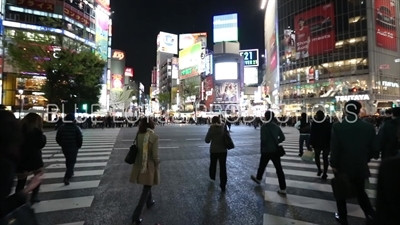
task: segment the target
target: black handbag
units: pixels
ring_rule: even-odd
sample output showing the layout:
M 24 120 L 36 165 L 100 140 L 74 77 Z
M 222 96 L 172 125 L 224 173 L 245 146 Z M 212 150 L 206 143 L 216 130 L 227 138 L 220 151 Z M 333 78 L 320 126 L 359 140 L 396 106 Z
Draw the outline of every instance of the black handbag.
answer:
M 13 201 L 12 200 L 12 199 L 16 199 L 14 195 L 10 195 L 6 200 L 8 206 L 14 205 L 14 204 L 18 206 L 14 207 L 11 208 L 13 208 L 10 213 L 5 216 L 5 217 L 0 219 L 0 225 L 39 225 L 39 223 L 37 222 L 35 214 L 33 209 L 32 209 L 30 204 L 25 202 L 22 205 Z
M 134 164 L 135 161 L 139 150 L 136 144 L 136 139 L 137 141 L 138 132 L 133 143 L 130 148 L 128 153 L 125 158 L 125 162 L 130 165 Z
M 229 133 L 226 128 L 226 126 L 224 126 L 223 136 L 224 140 L 225 147 L 229 150 L 233 149 L 235 147 L 232 139 Z
M 331 184 L 334 196 L 336 200 L 343 200 L 352 198 L 356 197 L 356 193 L 350 181 L 350 180 L 346 174 L 335 174 L 335 177 L 331 180 Z
M 274 141 L 277 147 L 277 152 L 278 156 L 282 157 L 282 156 L 286 155 L 286 153 L 283 147 L 284 146 L 279 145 L 276 140 L 273 136 L 271 131 L 268 129 L 269 132 L 271 137 Z

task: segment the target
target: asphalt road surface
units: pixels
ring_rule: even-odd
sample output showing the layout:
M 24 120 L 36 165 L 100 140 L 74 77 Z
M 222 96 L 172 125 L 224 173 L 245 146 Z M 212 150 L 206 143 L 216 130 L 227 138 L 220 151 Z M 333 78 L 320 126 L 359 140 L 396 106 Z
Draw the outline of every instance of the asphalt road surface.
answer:
M 277 194 L 278 182 L 272 162 L 268 167 L 262 185 L 257 185 L 250 179 L 250 175 L 255 174 L 258 166 L 260 154 L 259 139 L 259 129 L 247 126 L 232 126 L 232 135 L 236 148 L 228 152 L 227 168 L 228 172 L 228 181 L 226 193 L 221 193 L 218 178 L 214 183 L 208 178 L 209 156 L 209 146 L 203 141 L 209 126 L 183 125 L 156 126 L 155 131 L 160 137 L 161 184 L 153 188 L 153 197 L 156 202 L 155 206 L 149 210 L 145 208 L 142 213 L 143 225 L 153 225 L 157 223 L 164 225 L 309 225 L 317 224 L 336 225 L 333 215 L 336 209 L 329 178 L 333 178 L 332 172 L 328 174 L 328 180 L 324 181 L 317 177 L 317 170 L 315 164 L 303 162 L 298 156 L 298 132 L 293 128 L 283 128 L 286 138 L 284 145 L 287 155 L 281 158 L 287 182 L 287 196 L 283 197 Z M 69 186 L 64 186 L 63 179 L 65 169 L 63 156 L 54 140 L 55 132 L 47 132 L 48 140 L 47 146 L 43 150 L 43 156 L 46 166 L 46 175 L 38 197 L 43 201 L 34 205 L 40 225 L 130 225 L 132 213 L 139 199 L 142 187 L 129 182 L 131 166 L 124 163 L 124 159 L 136 133 L 136 128 L 114 128 L 109 129 L 84 129 L 84 144 L 79 153 L 74 176 Z M 348 202 L 349 224 L 364 224 L 364 216 L 355 199 Z M 379 162 L 375 161 L 370 164 L 372 176 L 367 187 L 370 198 L 374 203 L 377 172 Z

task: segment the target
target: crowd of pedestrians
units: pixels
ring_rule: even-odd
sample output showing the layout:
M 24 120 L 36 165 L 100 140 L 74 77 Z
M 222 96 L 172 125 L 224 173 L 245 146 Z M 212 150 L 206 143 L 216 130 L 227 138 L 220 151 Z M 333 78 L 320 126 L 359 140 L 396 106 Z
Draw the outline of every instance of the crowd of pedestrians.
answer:
M 322 111 L 318 111 L 311 121 L 304 113 L 299 121 L 293 124 L 299 131 L 299 158 L 308 152 L 314 151 L 316 166 L 318 170 L 317 176 L 327 180 L 329 166 L 334 174 L 334 179 L 340 179 L 346 181 L 351 187 L 352 195 L 345 197 L 334 191 L 337 207 L 337 213 L 333 216 L 342 225 L 348 225 L 346 202 L 348 198 L 357 198 L 360 205 L 365 214 L 368 225 L 395 225 L 400 224 L 400 218 L 398 214 L 400 210 L 400 108 L 392 108 L 391 117 L 383 120 L 379 125 L 380 129 L 377 134 L 374 123 L 359 118 L 361 103 L 349 100 L 346 104 L 346 114 L 343 120 L 339 122 L 331 122 Z M 17 120 L 12 112 L 0 109 L 0 221 L 17 210 L 21 209 L 20 205 L 31 205 L 40 201 L 39 190 L 44 171 L 44 165 L 41 150 L 46 144 L 46 138 L 42 128 L 42 118 L 36 114 L 32 113 L 28 114 L 21 121 Z M 149 210 L 156 203 L 152 196 L 152 186 L 159 184 L 160 180 L 159 139 L 154 130 L 157 118 L 141 118 L 138 123 L 138 131 L 135 137 L 135 144 L 137 148 L 137 156 L 133 165 L 130 177 L 130 182 L 143 185 L 142 193 L 132 215 L 132 224 L 139 224 L 143 221 L 139 218 L 145 205 Z M 285 140 L 285 136 L 278 121 L 272 111 L 267 111 L 261 121 L 260 138 L 260 159 L 256 175 L 249 176 L 256 184 L 260 185 L 269 161 L 273 163 L 278 177 L 279 185 L 278 194 L 285 196 L 287 189 L 284 170 L 282 166 L 281 159 L 285 154 L 282 144 Z M 210 156 L 209 177 L 214 182 L 216 178 L 217 164 L 219 165 L 220 191 L 225 192 L 228 178 L 226 167 L 229 147 L 227 143 L 231 140 L 230 133 L 230 118 L 213 117 L 210 121 L 210 126 L 205 138 L 205 142 L 210 144 Z M 64 184 L 69 185 L 74 173 L 74 168 L 78 152 L 83 143 L 82 133 L 73 114 L 68 114 L 63 124 L 58 127 L 56 139 L 65 157 L 66 169 L 64 177 Z M 368 164 L 372 159 L 380 159 L 381 163 L 378 178 L 376 202 L 374 209 L 365 191 L 365 180 L 371 176 Z M 15 177 L 18 180 L 14 194 L 11 192 Z M 34 177 L 27 183 L 27 178 L 30 174 Z M 320 161 L 322 153 L 323 169 Z
M 400 157 L 399 153 L 400 145 L 400 108 L 393 108 L 391 118 L 387 118 L 380 124 L 381 128 L 377 134 L 374 124 L 358 117 L 362 105 L 356 101 L 348 101 L 346 105 L 345 116 L 341 122 L 332 122 L 319 110 L 311 122 L 304 112 L 299 121 L 293 124 L 299 131 L 299 158 L 305 154 L 303 146 L 306 142 L 307 151 L 314 151 L 316 166 L 318 170 L 317 176 L 326 179 L 329 166 L 334 174 L 337 186 L 333 190 L 337 206 L 337 212 L 333 217 L 342 225 L 348 225 L 346 201 L 349 198 L 357 198 L 359 204 L 365 215 L 367 224 L 372 225 L 400 225 L 400 169 Z M 279 182 L 278 194 L 285 196 L 287 190 L 284 171 L 281 162 L 281 157 L 285 155 L 284 150 L 281 144 L 285 140 L 285 136 L 278 121 L 272 111 L 266 111 L 260 131 L 260 151 L 261 155 L 256 175 L 251 175 L 251 180 L 260 185 L 266 168 L 270 160 L 274 164 Z M 218 117 L 214 117 L 205 139 L 206 143 L 211 142 L 210 149 L 210 166 L 209 171 L 211 180 L 215 180 L 216 165 L 218 160 L 220 168 L 220 190 L 225 191 L 227 179 L 226 164 L 228 152 L 225 142 L 226 135 L 228 131 L 227 125 L 223 124 Z M 379 172 L 376 201 L 376 208 L 374 209 L 365 190 L 365 182 L 371 176 L 368 164 L 372 159 L 382 159 Z M 322 152 L 323 168 L 321 169 L 320 156 Z M 337 192 L 349 192 L 353 195 L 347 195 Z M 350 190 L 343 189 L 350 186 Z

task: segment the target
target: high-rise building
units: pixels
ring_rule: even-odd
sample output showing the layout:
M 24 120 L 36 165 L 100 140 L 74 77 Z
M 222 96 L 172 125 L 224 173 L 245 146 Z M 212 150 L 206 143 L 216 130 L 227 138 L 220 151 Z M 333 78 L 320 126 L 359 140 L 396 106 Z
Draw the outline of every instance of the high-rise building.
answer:
M 72 41 L 80 42 L 96 51 L 103 60 L 108 61 L 107 66 L 104 71 L 103 79 L 104 83 L 100 103 L 106 107 L 107 103 L 107 89 L 105 83 L 109 78 L 109 71 L 111 48 L 111 25 L 109 0 L 48 0 L 44 1 L 38 0 L 4 0 L 4 19 L 3 23 L 5 36 L 12 35 L 17 30 L 21 30 L 27 34 L 32 33 L 40 33 L 41 31 L 52 32 L 60 34 L 60 32 L 68 39 Z M 17 89 L 23 88 L 24 108 L 43 108 L 47 102 L 40 90 L 45 81 L 45 76 L 27 71 L 22 78 L 13 67 L 4 63 L 4 72 L 2 78 L 2 103 L 7 106 L 15 107 L 18 103 Z M 61 20 L 64 26 L 61 29 L 53 27 L 48 27 L 43 24 L 42 18 L 51 18 Z
M 266 56 L 268 67 L 264 80 L 267 94 L 277 98 L 284 107 L 282 112 L 294 114 L 311 110 L 317 104 L 328 112 L 333 113 L 342 111 L 344 103 L 349 100 L 359 100 L 363 106 L 362 112 L 366 114 L 373 114 L 380 110 L 398 104 L 400 79 L 399 75 L 400 67 L 400 29 L 396 27 L 400 22 L 400 2 L 395 0 L 386 0 L 364 1 L 360 0 L 344 1 L 306 0 L 302 1 L 294 0 L 268 0 L 265 16 L 265 35 Z

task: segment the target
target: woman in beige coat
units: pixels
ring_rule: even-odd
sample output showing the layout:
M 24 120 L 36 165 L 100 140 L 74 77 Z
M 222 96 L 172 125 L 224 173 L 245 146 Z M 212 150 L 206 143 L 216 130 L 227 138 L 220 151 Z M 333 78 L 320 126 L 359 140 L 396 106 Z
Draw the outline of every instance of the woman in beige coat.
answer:
M 132 224 L 140 224 L 143 220 L 139 218 L 145 203 L 148 209 L 149 209 L 153 206 L 155 202 L 152 197 L 151 189 L 153 185 L 159 185 L 159 164 L 160 162 L 158 154 L 158 136 L 154 132 L 154 125 L 153 121 L 149 118 L 146 117 L 141 119 L 139 126 L 138 131 L 136 138 L 136 144 L 139 150 L 134 164 L 132 170 L 130 178 L 130 182 L 139 184 L 144 185 L 142 193 L 138 204 L 133 213 L 132 218 Z

